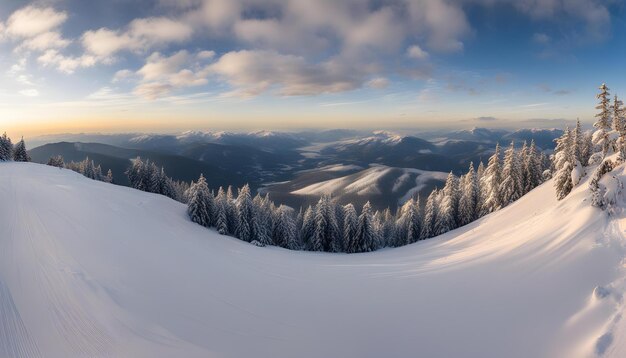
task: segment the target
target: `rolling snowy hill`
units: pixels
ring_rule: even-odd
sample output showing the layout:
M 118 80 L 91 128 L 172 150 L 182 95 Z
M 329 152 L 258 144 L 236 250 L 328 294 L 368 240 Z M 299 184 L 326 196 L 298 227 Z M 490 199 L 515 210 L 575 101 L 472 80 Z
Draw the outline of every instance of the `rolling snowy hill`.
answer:
M 551 181 L 539 187 L 509 207 L 442 236 L 400 248 L 355 255 L 296 252 L 271 247 L 259 248 L 190 223 L 183 205 L 161 196 L 89 180 L 73 172 L 34 164 L 0 163 L 0 320 L 0 357 L 467 357 L 626 357 L 626 324 L 622 317 L 626 273 L 624 268 L 626 219 L 621 209 L 611 217 L 588 204 L 587 176 L 564 201 L 556 201 Z M 616 169 L 623 183 L 626 173 L 623 165 Z

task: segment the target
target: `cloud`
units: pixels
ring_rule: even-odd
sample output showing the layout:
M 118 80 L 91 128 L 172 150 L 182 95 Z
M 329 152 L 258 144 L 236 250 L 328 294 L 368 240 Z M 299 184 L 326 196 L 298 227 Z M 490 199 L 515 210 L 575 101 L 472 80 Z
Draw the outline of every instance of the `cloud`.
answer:
M 114 55 L 118 52 L 125 50 L 137 52 L 142 52 L 154 47 L 183 42 L 189 39 L 194 32 L 191 26 L 182 22 L 162 17 L 158 18 L 146 18 L 133 20 L 125 31 L 113 30 L 106 28 L 101 28 L 97 30 L 85 32 L 82 37 L 82 44 L 89 53 L 101 58 L 107 58 Z
M 31 97 L 35 97 L 39 96 L 39 91 L 35 89 L 25 89 L 27 90 L 22 90 L 18 92 L 20 94 L 24 96 Z
M 273 51 L 259 51 L 244 50 L 226 53 L 215 63 L 209 67 L 209 72 L 224 79 L 235 88 L 234 94 L 240 96 L 255 96 L 274 88 L 279 95 L 288 96 L 343 92 L 360 87 L 364 81 L 363 74 L 358 75 L 358 71 L 350 70 L 342 63 L 330 60 L 325 62 L 316 64 L 307 62 L 303 57 L 290 55 L 283 55 Z
M 147 58 L 144 66 L 135 73 L 141 77 L 141 82 L 134 90 L 135 94 L 148 99 L 155 99 L 169 93 L 178 88 L 198 86 L 206 84 L 208 73 L 206 68 L 202 68 L 197 64 L 193 63 L 193 59 L 199 56 L 193 56 L 184 49 L 169 56 L 164 56 L 157 52 L 154 53 Z
M 94 66 L 98 63 L 98 59 L 95 57 L 90 55 L 72 56 L 66 56 L 53 49 L 49 49 L 37 58 L 37 62 L 46 67 L 54 67 L 61 72 L 71 74 L 80 68 L 86 68 Z
M 203 50 L 198 53 L 197 56 L 200 59 L 204 59 L 202 60 L 210 59 L 214 58 L 216 54 L 215 53 L 214 51 L 207 50 Z
M 388 87 L 389 85 L 389 81 L 387 78 L 381 77 L 377 77 L 367 82 L 367 86 L 371 88 L 378 89 L 384 89 Z
M 44 51 L 48 49 L 57 49 L 67 47 L 71 42 L 70 40 L 64 39 L 60 33 L 51 31 L 39 34 L 31 38 L 24 40 L 16 49 L 17 51 L 24 50 L 29 50 Z
M 127 69 L 123 69 L 116 72 L 113 77 L 112 82 L 114 83 L 123 81 L 130 78 L 134 76 L 135 73 L 132 71 Z
M 6 25 L 6 33 L 11 36 L 26 38 L 35 36 L 49 31 L 56 28 L 65 22 L 68 17 L 67 13 L 56 10 L 50 7 L 38 7 L 31 5 L 15 11 L 8 19 Z
M 423 60 L 429 57 L 429 54 L 418 46 L 419 45 L 413 45 L 407 49 L 407 56 L 410 58 Z
M 563 89 L 555 90 L 551 88 L 548 84 L 542 83 L 536 86 L 544 92 L 554 94 L 552 95 L 562 96 L 567 95 L 572 93 L 573 91 L 569 89 Z

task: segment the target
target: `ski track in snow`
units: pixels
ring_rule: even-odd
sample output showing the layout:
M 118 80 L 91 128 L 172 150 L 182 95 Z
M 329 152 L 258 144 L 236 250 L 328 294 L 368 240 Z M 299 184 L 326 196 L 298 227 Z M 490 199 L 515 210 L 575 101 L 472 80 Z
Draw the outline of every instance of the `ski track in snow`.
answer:
M 4 283 L 0 280 L 0 316 L 1 320 L 0 325 L 0 357 L 30 358 L 33 357 L 42 357 L 42 356 L 35 342 L 23 322 L 9 290 Z

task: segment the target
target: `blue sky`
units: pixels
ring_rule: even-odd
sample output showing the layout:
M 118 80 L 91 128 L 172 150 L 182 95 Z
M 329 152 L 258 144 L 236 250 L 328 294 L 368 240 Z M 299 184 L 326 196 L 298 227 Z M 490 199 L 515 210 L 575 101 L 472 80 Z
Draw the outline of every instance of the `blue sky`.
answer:
M 56 0 L 31 2 L 6 0 L 0 2 L 0 124 L 17 135 L 59 132 L 124 131 L 170 132 L 191 129 L 278 129 L 346 127 L 355 128 L 414 128 L 491 126 L 500 127 L 557 127 L 579 117 L 588 124 L 593 120 L 596 86 L 605 81 L 616 94 L 626 91 L 626 42 L 620 34 L 626 33 L 625 4 L 620 0 L 601 1 L 589 0 L 201 0 L 106 1 Z

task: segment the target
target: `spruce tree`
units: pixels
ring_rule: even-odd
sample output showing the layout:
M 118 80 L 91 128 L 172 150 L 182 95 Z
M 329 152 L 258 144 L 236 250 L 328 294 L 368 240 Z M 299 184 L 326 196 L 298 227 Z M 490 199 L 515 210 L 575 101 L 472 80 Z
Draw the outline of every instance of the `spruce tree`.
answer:
M 404 236 L 399 244 L 403 245 L 410 244 L 422 239 L 421 234 L 422 230 L 422 226 L 420 214 L 420 207 L 419 198 L 414 200 L 412 199 L 408 200 L 404 205 L 402 209 L 402 214 L 400 221 L 403 228 L 402 232 Z
M 595 97 L 600 101 L 596 107 L 599 112 L 595 116 L 598 120 L 594 123 L 594 127 L 598 130 L 594 133 L 594 144 L 602 148 L 602 152 L 605 156 L 609 153 L 610 147 L 610 142 L 609 133 L 611 129 L 611 110 L 609 89 L 604 83 L 599 87 L 600 93 Z
M 526 180 L 524 192 L 526 193 L 530 191 L 542 183 L 542 168 L 540 155 L 538 154 L 534 140 L 533 139 L 530 146 L 524 163 L 523 163 Z
M 325 251 L 330 252 L 335 246 L 334 242 L 343 239 L 339 234 L 338 225 L 336 221 L 336 211 L 334 205 L 329 195 L 323 195 L 320 199 L 316 207 L 315 214 L 315 231 L 312 242 L 311 251 Z
M 300 245 L 297 239 L 296 226 L 292 209 L 286 206 L 282 205 L 276 209 L 276 218 L 273 231 L 273 243 L 277 246 L 294 250 L 300 249 Z
M 344 250 L 348 248 L 349 245 L 356 236 L 358 227 L 358 216 L 356 210 L 352 204 L 348 204 L 343 207 L 344 213 L 343 233 L 344 245 Z
M 47 163 L 48 166 L 51 166 L 59 168 L 63 168 L 65 167 L 65 163 L 63 157 L 59 155 L 55 156 L 50 157 Z M 1 147 L 0 149 L 1 151 Z
M 17 162 L 29 162 L 32 160 L 31 159 L 27 152 L 25 144 L 23 137 L 15 146 L 13 152 L 13 160 Z
M 464 186 L 462 187 L 461 196 L 459 207 L 460 221 L 460 225 L 465 225 L 471 223 L 479 217 L 480 209 L 480 188 L 477 175 L 474 169 L 473 163 L 470 164 L 467 174 L 465 175 Z
M 447 178 L 446 183 L 442 191 L 442 204 L 440 211 L 446 212 L 441 215 L 443 221 L 442 223 L 446 228 L 446 232 L 454 229 L 458 226 L 459 218 L 458 212 L 459 210 L 459 202 L 460 196 L 458 184 L 458 180 L 451 171 Z
M 188 213 L 191 220 L 203 226 L 208 227 L 210 224 L 210 216 L 207 204 L 211 195 L 205 179 L 203 175 L 201 175 L 197 182 L 192 185 L 190 189 L 190 196 L 188 206 Z
M 554 164 L 556 173 L 554 177 L 554 187 L 555 185 L 557 199 L 560 200 L 567 196 L 573 188 L 572 175 L 572 171 L 574 167 L 574 163 L 575 159 L 573 153 L 573 141 L 572 132 L 567 128 L 563 135 L 556 140 L 557 144 L 554 156 Z
M 313 207 L 309 206 L 305 211 L 303 215 L 303 221 L 300 234 L 301 240 L 304 247 L 310 250 L 312 245 L 311 243 L 315 234 L 315 213 Z
M 496 146 L 495 152 L 490 158 L 487 167 L 483 176 L 484 188 L 483 194 L 485 195 L 483 209 L 483 214 L 487 214 L 500 209 L 503 205 L 503 200 L 501 190 L 502 175 L 500 161 L 500 147 L 498 143 Z
M 437 188 L 430 193 L 427 199 L 426 204 L 424 210 L 421 238 L 424 239 L 430 238 L 436 235 L 436 227 L 438 218 L 437 216 L 438 212 L 437 199 L 438 193 Z
M 239 190 L 236 202 L 237 218 L 236 223 L 235 236 L 240 239 L 247 242 L 251 242 L 254 240 L 253 235 L 253 227 L 252 229 L 254 210 L 249 186 L 247 184 Z
M 222 235 L 227 235 L 229 231 L 228 230 L 228 222 L 227 201 L 226 194 L 222 187 L 220 187 L 215 201 L 215 226 L 218 232 Z
M 500 185 L 500 190 L 502 201 L 502 206 L 505 206 L 519 199 L 523 194 L 521 178 L 521 168 L 519 163 L 518 156 L 515 151 L 514 142 L 512 142 L 505 152 L 504 163 L 502 171 L 502 181 Z
M 371 204 L 368 201 L 363 207 L 358 220 L 358 225 L 356 235 L 347 243 L 346 252 L 351 253 L 369 252 L 375 250 L 375 239 L 372 220 Z
M 6 131 L 0 138 L 0 161 L 9 161 L 13 160 L 13 145 L 10 138 L 7 136 Z

